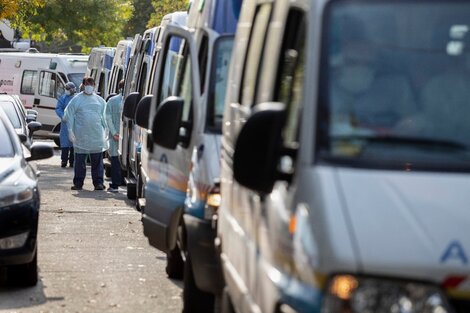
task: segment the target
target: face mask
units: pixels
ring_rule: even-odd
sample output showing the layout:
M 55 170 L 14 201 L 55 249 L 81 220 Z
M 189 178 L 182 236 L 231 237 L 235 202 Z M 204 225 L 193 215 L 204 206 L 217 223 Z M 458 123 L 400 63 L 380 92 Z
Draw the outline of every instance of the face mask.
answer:
M 94 87 L 89 85 L 87 85 L 86 87 L 85 85 L 84 91 L 85 93 L 91 95 L 93 93 Z
M 369 89 L 373 83 L 374 77 L 374 71 L 371 67 L 360 65 L 350 65 L 352 66 L 347 66 L 342 69 L 340 76 L 338 81 L 339 85 L 347 91 L 356 94 L 361 93 Z
M 65 93 L 67 96 L 71 95 L 71 91 L 69 90 L 65 90 Z

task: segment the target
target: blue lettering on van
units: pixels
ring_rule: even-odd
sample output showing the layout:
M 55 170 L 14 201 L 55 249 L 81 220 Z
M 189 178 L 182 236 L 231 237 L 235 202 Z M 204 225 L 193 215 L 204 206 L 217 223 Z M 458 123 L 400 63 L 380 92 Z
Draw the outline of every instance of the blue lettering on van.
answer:
M 464 250 L 460 242 L 456 240 L 453 240 L 448 246 L 441 257 L 440 261 L 441 263 L 445 263 L 449 261 L 450 260 L 457 260 L 461 261 L 464 265 L 468 264 L 468 259 Z

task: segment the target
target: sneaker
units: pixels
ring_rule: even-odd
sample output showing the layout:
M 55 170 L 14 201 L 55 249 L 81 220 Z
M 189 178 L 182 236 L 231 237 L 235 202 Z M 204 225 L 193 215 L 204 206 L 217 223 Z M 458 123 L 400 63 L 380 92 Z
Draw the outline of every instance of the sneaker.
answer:
M 73 163 L 70 163 L 69 166 L 71 168 L 73 168 Z
M 119 192 L 119 189 L 117 188 L 109 187 L 107 190 L 108 192 L 115 193 Z
M 66 167 L 67 163 L 61 163 L 61 167 L 64 168 Z
M 82 190 L 82 187 L 81 187 L 74 185 L 71 187 L 71 190 Z
M 106 188 L 102 185 L 98 185 L 96 186 L 95 186 L 94 190 L 97 191 L 103 190 Z

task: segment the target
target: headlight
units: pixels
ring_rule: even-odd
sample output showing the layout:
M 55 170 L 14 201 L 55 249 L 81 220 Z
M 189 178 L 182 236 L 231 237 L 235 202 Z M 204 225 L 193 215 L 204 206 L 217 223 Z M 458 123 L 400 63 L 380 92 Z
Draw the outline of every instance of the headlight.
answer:
M 17 248 L 24 246 L 29 234 L 29 232 L 25 232 L 20 234 L 9 237 L 4 238 L 0 238 L 0 250 L 12 249 Z
M 405 282 L 368 278 L 362 278 L 349 275 L 340 275 L 332 278 L 329 283 L 323 307 L 322 313 L 419 313 L 443 313 L 452 312 L 444 296 L 438 287 L 420 283 Z
M 30 187 L 10 186 L 4 186 L 0 188 L 0 207 L 4 207 L 13 205 L 28 201 L 33 198 L 33 191 Z

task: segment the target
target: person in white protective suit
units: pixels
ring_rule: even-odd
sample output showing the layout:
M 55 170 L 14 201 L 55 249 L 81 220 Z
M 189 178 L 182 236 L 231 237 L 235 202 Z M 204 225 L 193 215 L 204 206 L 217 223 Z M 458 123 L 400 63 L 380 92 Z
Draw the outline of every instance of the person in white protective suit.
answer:
M 107 103 L 106 110 L 106 119 L 109 131 L 109 148 L 108 152 L 111 163 L 111 183 L 108 189 L 109 192 L 118 192 L 118 188 L 121 183 L 121 167 L 118 156 L 119 135 L 120 129 L 120 124 L 122 109 L 122 103 L 123 99 L 122 90 L 124 86 L 124 80 L 121 80 L 118 85 L 119 90 L 119 94 L 110 98 Z
M 74 145 L 75 153 L 74 174 L 72 190 L 82 190 L 86 174 L 86 159 L 88 154 L 90 156 L 92 177 L 94 190 L 104 190 L 104 177 L 103 152 L 108 149 L 106 117 L 105 116 L 106 102 L 94 92 L 95 83 L 93 78 L 87 76 L 84 80 L 84 91 L 76 95 L 70 102 L 65 111 L 65 117 L 69 130 L 70 139 Z

